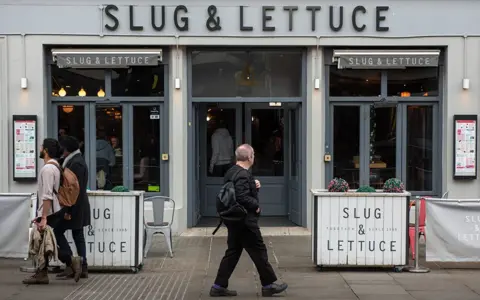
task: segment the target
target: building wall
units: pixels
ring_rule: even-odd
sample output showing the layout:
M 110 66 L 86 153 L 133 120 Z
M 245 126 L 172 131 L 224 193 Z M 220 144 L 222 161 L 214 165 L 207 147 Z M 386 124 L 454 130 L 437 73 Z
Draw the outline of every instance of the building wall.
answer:
M 478 114 L 480 110 L 480 56 L 480 36 L 467 37 L 465 53 L 463 34 L 480 28 L 479 18 L 471 18 L 475 7 L 480 8 L 480 2 L 464 1 L 447 1 L 435 2 L 435 9 L 420 9 L 433 4 L 431 0 L 417 2 L 420 8 L 413 10 L 403 1 L 384 1 L 390 5 L 389 23 L 390 31 L 386 33 L 376 33 L 368 29 L 368 34 L 357 34 L 350 29 L 337 34 L 330 32 L 320 38 L 306 30 L 302 30 L 303 35 L 283 31 L 267 34 L 261 32 L 239 33 L 227 24 L 220 33 L 198 32 L 179 33 L 169 28 L 171 35 L 157 36 L 139 36 L 143 33 L 119 32 L 106 36 L 99 35 L 102 19 L 97 5 L 89 1 L 87 5 L 65 5 L 55 1 L 48 18 L 38 12 L 40 6 L 3 5 L 7 1 L 0 1 L 0 26 L 6 35 L 0 39 L 0 169 L 9 171 L 0 177 L 0 192 L 35 192 L 36 184 L 17 183 L 12 181 L 12 114 L 38 114 L 39 145 L 47 133 L 49 113 L 47 109 L 46 81 L 43 47 L 47 45 L 137 45 L 165 46 L 170 48 L 169 100 L 170 148 L 170 195 L 177 203 L 175 230 L 181 232 L 186 228 L 187 220 L 187 147 L 187 133 L 189 122 L 187 102 L 188 90 L 186 48 L 193 45 L 246 46 L 258 45 L 267 46 L 301 46 L 307 48 L 307 97 L 305 105 L 306 127 L 306 181 L 305 194 L 309 197 L 311 188 L 323 188 L 325 184 L 325 164 L 322 159 L 325 149 L 325 117 L 324 68 L 322 46 L 361 46 L 366 47 L 403 46 L 413 48 L 424 46 L 447 47 L 442 110 L 442 163 L 442 192 L 449 192 L 450 198 L 480 198 L 480 186 L 477 180 L 463 181 L 453 181 L 453 114 Z M 61 29 L 70 32 L 81 32 L 89 35 L 54 35 Z M 20 22 L 11 16 L 27 14 L 32 22 Z M 28 89 L 23 90 L 19 87 L 22 76 L 28 78 Z M 462 90 L 463 77 L 470 78 L 470 90 Z M 322 89 L 317 90 L 312 87 L 316 77 L 322 82 Z M 174 86 L 174 77 L 181 78 L 181 88 L 177 90 Z M 223 8 L 222 22 L 227 22 L 229 9 Z M 454 23 L 445 17 L 449 10 L 456 17 Z M 307 224 L 310 225 L 310 201 L 307 201 Z M 354 2 L 344 1 L 346 8 L 351 9 Z M 249 20 L 256 26 L 262 21 L 258 18 Z M 369 6 L 383 4 L 377 1 L 367 1 Z M 128 23 L 128 15 L 123 15 L 122 24 Z M 276 26 L 287 26 L 288 22 L 284 20 Z M 237 24 L 239 18 L 232 15 L 232 22 Z M 238 7 L 227 0 L 225 6 Z M 196 17 L 194 8 L 189 14 L 191 18 Z M 314 1 L 304 1 L 306 5 L 313 5 Z M 324 14 L 328 4 L 322 2 Z M 426 11 L 430 11 L 428 18 L 423 17 Z M 259 38 L 262 34 L 273 38 Z M 204 27 L 205 11 L 201 23 Z M 288 1 L 279 1 L 279 6 Z M 27 33 L 24 38 L 20 33 Z M 437 21 L 432 22 L 433 15 Z M 189 0 L 186 5 L 194 2 Z M 426 25 L 431 23 L 439 26 Z M 123 5 L 129 4 L 119 1 Z

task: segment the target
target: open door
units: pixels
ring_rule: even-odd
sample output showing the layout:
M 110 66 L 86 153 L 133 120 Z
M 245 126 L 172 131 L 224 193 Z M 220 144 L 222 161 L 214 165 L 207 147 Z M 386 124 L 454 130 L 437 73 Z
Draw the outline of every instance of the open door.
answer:
M 301 105 L 297 105 L 296 107 L 288 110 L 288 128 L 289 154 L 290 158 L 285 160 L 289 162 L 288 174 L 289 182 L 288 186 L 289 192 L 288 198 L 289 200 L 289 217 L 290 221 L 298 225 L 301 225 L 302 208 L 301 185 L 302 162 L 301 157 L 303 140 L 302 142 L 302 132 Z

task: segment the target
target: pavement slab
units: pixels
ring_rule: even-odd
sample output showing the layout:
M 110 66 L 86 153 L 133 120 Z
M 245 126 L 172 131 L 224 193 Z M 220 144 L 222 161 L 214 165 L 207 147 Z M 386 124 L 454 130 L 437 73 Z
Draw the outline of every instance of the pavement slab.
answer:
M 20 281 L 29 274 L 20 272 L 19 267 L 30 264 L 22 260 L 0 259 L 0 300 L 32 300 L 129 300 L 133 299 L 152 300 L 191 300 L 210 299 L 208 294 L 216 275 L 218 266 L 226 249 L 226 236 L 211 237 L 209 229 L 189 231 L 191 233 L 174 238 L 174 258 L 169 257 L 163 236 L 156 237 L 142 271 L 137 274 L 125 273 L 90 273 L 90 277 L 79 282 L 54 280 L 54 274 L 50 275 L 50 284 L 42 286 L 25 286 Z M 431 272 L 423 274 L 403 273 L 395 273 L 388 270 L 339 269 L 319 270 L 313 266 L 311 259 L 311 238 L 298 229 L 298 235 L 294 235 L 295 230 L 281 228 L 274 232 L 264 231 L 270 261 L 279 278 L 289 284 L 287 292 L 279 295 L 278 299 L 361 300 L 460 300 L 480 299 L 480 270 L 477 266 L 467 269 L 454 269 L 457 265 L 451 265 L 447 268 L 440 264 L 425 263 L 422 257 L 421 264 L 432 268 Z M 261 299 L 261 287 L 256 269 L 245 251 L 230 281 L 230 288 L 238 291 L 239 296 L 234 299 Z

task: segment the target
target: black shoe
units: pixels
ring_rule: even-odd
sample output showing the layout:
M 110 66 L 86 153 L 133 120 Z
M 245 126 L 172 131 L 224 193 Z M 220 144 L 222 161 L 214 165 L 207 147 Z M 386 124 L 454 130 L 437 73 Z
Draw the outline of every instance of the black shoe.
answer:
M 211 297 L 224 297 L 237 296 L 237 292 L 236 291 L 228 290 L 227 288 L 219 287 L 221 288 L 211 287 L 210 294 Z
M 267 287 L 262 287 L 262 297 L 270 297 L 276 294 L 278 294 L 284 292 L 288 287 L 289 286 L 285 283 L 279 284 L 274 283 Z

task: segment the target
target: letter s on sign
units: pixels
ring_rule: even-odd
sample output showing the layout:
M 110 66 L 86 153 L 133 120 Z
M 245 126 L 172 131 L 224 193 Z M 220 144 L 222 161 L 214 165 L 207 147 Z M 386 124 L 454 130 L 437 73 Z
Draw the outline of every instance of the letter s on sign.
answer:
M 117 6 L 115 5 L 107 5 L 105 8 L 105 14 L 109 20 L 110 19 L 114 23 L 113 25 L 105 24 L 105 28 L 110 31 L 114 31 L 118 29 L 119 25 L 119 21 L 117 17 L 114 15 L 113 15 L 112 11 L 117 11 L 119 10 Z

